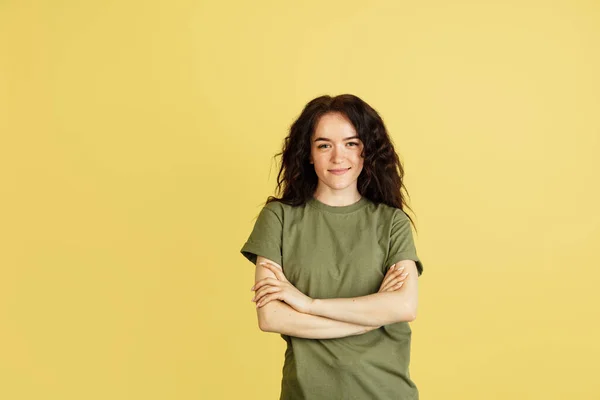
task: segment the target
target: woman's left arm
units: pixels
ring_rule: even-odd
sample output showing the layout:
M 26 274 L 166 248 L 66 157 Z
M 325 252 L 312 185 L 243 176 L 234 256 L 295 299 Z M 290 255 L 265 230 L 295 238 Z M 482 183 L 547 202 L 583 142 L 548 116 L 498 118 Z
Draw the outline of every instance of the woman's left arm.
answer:
M 404 271 L 408 273 L 401 289 L 396 291 L 376 293 L 364 296 L 348 298 L 314 299 L 307 313 L 347 322 L 368 325 L 384 325 L 404 321 L 412 321 L 416 319 L 418 299 L 418 275 L 415 261 L 411 260 L 396 261 L 396 265 L 400 267 L 404 266 Z

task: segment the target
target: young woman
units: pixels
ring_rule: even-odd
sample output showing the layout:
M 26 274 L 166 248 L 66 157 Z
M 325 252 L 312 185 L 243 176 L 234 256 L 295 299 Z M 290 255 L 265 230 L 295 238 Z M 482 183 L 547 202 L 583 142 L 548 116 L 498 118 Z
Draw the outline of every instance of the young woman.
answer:
M 262 331 L 279 333 L 287 343 L 281 386 L 280 400 L 317 400 L 358 399 L 365 400 L 418 399 L 419 393 L 409 374 L 411 331 L 408 323 L 417 317 L 417 281 L 423 270 L 414 245 L 411 228 L 412 219 L 403 211 L 406 206 L 402 192 L 404 170 L 382 120 L 374 109 L 353 94 L 317 97 L 307 104 L 285 138 L 277 187 L 282 196 L 268 198 L 241 253 L 256 266 L 254 292 L 259 326 Z

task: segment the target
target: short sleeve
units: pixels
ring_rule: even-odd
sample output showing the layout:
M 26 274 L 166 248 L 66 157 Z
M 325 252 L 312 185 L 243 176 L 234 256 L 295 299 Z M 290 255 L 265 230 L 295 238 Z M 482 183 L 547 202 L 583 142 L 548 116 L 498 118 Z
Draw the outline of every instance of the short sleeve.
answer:
M 261 256 L 273 261 L 282 266 L 282 233 L 283 227 L 281 215 L 269 207 L 270 203 L 261 210 L 258 216 L 252 231 L 249 237 L 241 249 L 241 254 L 252 263 L 256 265 L 257 256 Z
M 414 243 L 410 221 L 407 215 L 400 209 L 395 209 L 391 226 L 388 257 L 384 268 L 386 268 L 399 261 L 409 259 L 415 261 L 417 267 L 418 275 L 419 277 L 423 271 L 423 267 L 422 263 L 418 257 Z

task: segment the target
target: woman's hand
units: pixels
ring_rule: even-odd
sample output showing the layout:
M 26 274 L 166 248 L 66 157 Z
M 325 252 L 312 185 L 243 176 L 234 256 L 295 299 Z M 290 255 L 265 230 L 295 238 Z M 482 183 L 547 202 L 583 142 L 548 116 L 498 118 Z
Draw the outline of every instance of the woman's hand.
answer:
M 256 293 L 252 301 L 256 302 L 256 308 L 261 307 L 273 300 L 279 300 L 283 301 L 299 312 L 308 313 L 313 301 L 313 299 L 305 295 L 292 285 L 287 279 L 280 268 L 268 262 L 264 262 L 259 264 L 272 271 L 275 275 L 277 279 L 269 277 L 259 280 L 252 288 Z
M 392 264 L 391 268 L 389 268 L 379 289 L 378 293 L 383 292 L 390 292 L 400 290 L 408 274 L 407 272 L 403 272 L 404 267 L 396 267 L 396 264 Z

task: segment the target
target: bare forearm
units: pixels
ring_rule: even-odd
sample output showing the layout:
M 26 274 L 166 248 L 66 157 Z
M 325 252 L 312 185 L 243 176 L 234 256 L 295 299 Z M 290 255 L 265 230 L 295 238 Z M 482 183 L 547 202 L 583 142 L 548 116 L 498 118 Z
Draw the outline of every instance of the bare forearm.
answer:
M 269 316 L 266 331 L 278 333 L 296 337 L 315 339 L 321 339 L 338 338 L 362 334 L 380 327 L 381 326 L 369 326 L 341 321 L 325 317 L 303 313 L 297 311 L 287 304 L 278 300 L 274 300 L 264 306 L 273 308 L 269 312 Z
M 399 292 L 382 292 L 364 296 L 348 298 L 314 299 L 309 313 L 313 315 L 320 316 L 350 323 L 372 326 L 381 326 L 402 321 L 411 321 L 413 318 L 412 307 Z

